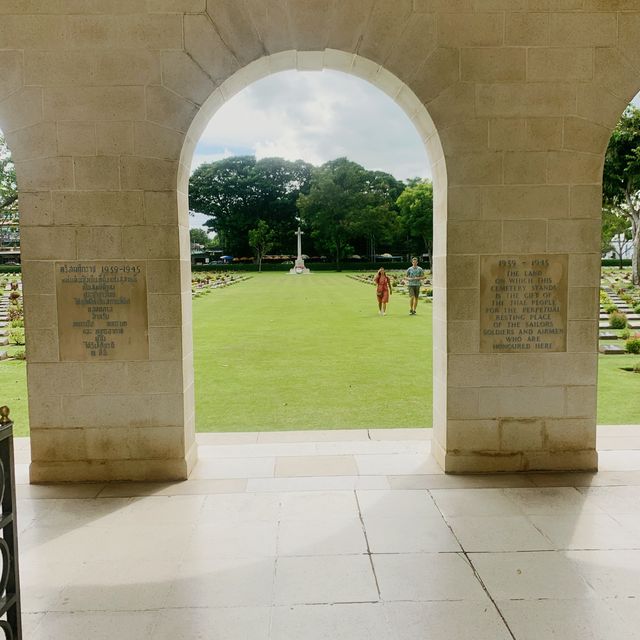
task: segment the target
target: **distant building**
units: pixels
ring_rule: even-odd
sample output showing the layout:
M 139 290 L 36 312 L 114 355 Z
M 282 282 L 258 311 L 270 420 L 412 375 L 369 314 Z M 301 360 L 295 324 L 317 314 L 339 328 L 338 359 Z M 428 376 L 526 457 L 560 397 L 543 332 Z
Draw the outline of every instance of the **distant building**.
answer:
M 618 234 L 611 239 L 611 250 L 604 254 L 604 259 L 626 259 L 631 260 L 632 258 L 633 240 L 626 238 L 624 234 Z

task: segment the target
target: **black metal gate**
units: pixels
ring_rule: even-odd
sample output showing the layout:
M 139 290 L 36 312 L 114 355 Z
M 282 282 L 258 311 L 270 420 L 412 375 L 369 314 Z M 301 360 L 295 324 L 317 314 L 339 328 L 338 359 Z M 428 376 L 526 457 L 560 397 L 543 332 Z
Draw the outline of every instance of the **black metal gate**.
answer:
M 0 523 L 0 553 L 2 557 L 2 567 L 0 577 L 0 627 L 4 632 L 5 640 L 22 640 L 19 582 L 15 479 L 14 468 L 13 423 L 9 417 L 9 408 L 4 406 L 0 408 L 0 502 L 1 506 Z

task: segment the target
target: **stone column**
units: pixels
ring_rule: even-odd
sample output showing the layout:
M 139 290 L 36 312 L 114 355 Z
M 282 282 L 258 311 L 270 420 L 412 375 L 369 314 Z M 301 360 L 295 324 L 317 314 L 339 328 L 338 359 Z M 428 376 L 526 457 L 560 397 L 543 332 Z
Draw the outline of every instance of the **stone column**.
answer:
M 179 218 L 177 184 L 178 158 L 186 130 L 176 118 L 191 119 L 196 107 L 178 110 L 179 97 L 161 86 L 162 51 L 182 48 L 183 16 L 178 14 L 119 13 L 112 15 L 95 15 L 2 16 L 3 24 L 10 25 L 0 49 L 13 42 L 18 52 L 11 76 L 14 86 L 7 99 L 0 86 L 0 122 L 14 156 L 19 186 L 32 457 L 31 482 L 186 479 L 195 461 L 188 220 Z M 132 266 L 140 270 L 132 301 L 115 310 L 108 297 L 94 297 L 88 289 L 83 303 L 70 302 L 68 284 L 62 284 L 60 273 L 93 268 L 125 275 Z M 115 320 L 127 322 L 122 336 L 96 332 Z M 128 295 L 126 287 L 115 284 L 115 297 Z M 96 320 L 84 336 L 79 324 Z

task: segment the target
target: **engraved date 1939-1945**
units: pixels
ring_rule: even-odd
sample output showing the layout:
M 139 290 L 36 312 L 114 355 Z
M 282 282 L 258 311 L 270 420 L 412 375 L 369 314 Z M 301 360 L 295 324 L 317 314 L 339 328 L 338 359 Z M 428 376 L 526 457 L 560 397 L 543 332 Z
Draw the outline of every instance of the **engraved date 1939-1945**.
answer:
M 141 273 L 141 265 L 128 265 L 101 265 L 101 273 L 118 273 L 133 274 L 137 274 Z

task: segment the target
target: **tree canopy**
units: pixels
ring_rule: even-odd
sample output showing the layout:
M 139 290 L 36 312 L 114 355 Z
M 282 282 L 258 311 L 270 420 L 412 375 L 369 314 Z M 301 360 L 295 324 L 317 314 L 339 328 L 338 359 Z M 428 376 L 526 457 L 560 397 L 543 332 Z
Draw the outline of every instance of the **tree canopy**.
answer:
M 0 246 L 5 246 L 18 231 L 19 220 L 18 201 L 18 193 L 16 179 L 15 168 L 11 158 L 11 154 L 6 144 L 2 133 L 0 133 Z
M 263 220 L 259 220 L 256 227 L 250 230 L 248 236 L 250 245 L 255 252 L 256 257 L 259 267 L 259 271 L 261 271 L 262 259 L 271 248 L 273 242 L 274 232 L 269 227 L 267 223 Z
M 204 229 L 198 228 L 191 228 L 190 231 L 190 240 L 192 245 L 195 244 L 201 245 L 204 248 L 208 248 L 211 246 L 212 242 L 207 233 Z
M 254 156 L 236 156 L 212 163 L 204 164 L 194 171 L 190 180 L 190 209 L 211 217 L 205 224 L 217 233 L 224 251 L 236 256 L 247 256 L 251 254 L 248 232 L 257 226 L 259 220 L 263 220 L 274 234 L 273 247 L 284 253 L 290 253 L 294 239 L 291 231 L 297 226 L 296 218 L 297 214 L 296 201 L 300 193 L 308 190 L 312 166 L 302 161 L 291 162 L 280 158 L 268 158 L 257 161 Z
M 399 209 L 401 225 L 406 229 L 412 253 L 416 254 L 427 253 L 431 259 L 433 244 L 433 184 L 427 180 L 412 180 L 398 198 L 397 203 Z
M 259 262 L 266 251 L 288 255 L 295 253 L 294 231 L 299 224 L 305 232 L 305 254 L 330 256 L 338 262 L 353 254 L 372 257 L 381 252 L 431 252 L 433 195 L 431 182 L 415 179 L 409 182 L 410 194 L 404 195 L 406 185 L 386 172 L 369 170 L 346 158 L 338 158 L 316 167 L 302 161 L 291 162 L 280 158 L 269 158 L 257 161 L 253 156 L 239 156 L 200 166 L 192 175 L 190 185 L 190 208 L 209 217 L 206 225 L 217 233 L 224 252 L 239 257 L 254 254 Z
M 631 224 L 631 233 L 633 245 L 632 256 L 632 275 L 634 284 L 640 284 L 640 109 L 630 105 L 624 113 L 612 134 L 605 156 L 603 183 L 604 204 L 619 215 L 627 218 Z
M 375 247 L 375 240 L 392 242 L 397 216 L 395 202 L 405 185 L 389 174 L 378 171 L 370 171 L 344 157 L 328 162 L 313 171 L 309 194 L 301 194 L 298 200 L 298 208 L 305 227 L 311 230 L 311 235 L 323 252 L 333 255 L 338 265 L 342 257 L 355 250 L 354 246 L 359 240 L 362 253 L 373 253 L 365 249 Z

